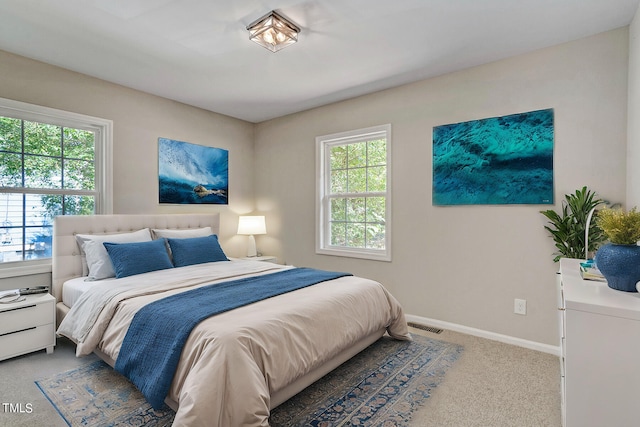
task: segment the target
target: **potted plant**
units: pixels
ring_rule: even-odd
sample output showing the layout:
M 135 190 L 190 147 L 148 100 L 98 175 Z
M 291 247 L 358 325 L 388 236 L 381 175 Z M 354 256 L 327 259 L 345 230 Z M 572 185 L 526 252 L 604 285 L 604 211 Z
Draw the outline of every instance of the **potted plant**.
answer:
M 560 214 L 553 210 L 539 211 L 549 219 L 549 225 L 544 227 L 551 235 L 554 241 L 557 252 L 553 253 L 554 257 L 554 262 L 558 262 L 561 258 L 587 258 L 587 252 L 594 252 L 600 244 L 606 240 L 602 231 L 591 221 L 591 216 L 597 206 L 605 202 L 595 196 L 597 195 L 585 186 L 571 194 L 567 194 L 562 202 L 562 209 Z
M 600 247 L 596 254 L 595 260 L 598 268 L 607 280 L 608 286 L 614 289 L 630 292 L 637 292 L 636 283 L 640 281 L 640 247 L 637 243 L 640 239 L 640 213 L 636 207 L 628 211 L 621 209 L 603 209 L 597 214 L 596 223 L 602 230 L 610 242 Z

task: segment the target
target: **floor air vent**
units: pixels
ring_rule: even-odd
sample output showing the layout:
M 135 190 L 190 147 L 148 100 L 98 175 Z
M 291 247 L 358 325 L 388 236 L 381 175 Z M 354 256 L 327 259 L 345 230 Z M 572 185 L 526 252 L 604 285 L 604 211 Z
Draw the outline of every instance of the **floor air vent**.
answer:
M 443 329 L 433 327 L 413 322 L 408 322 L 408 326 L 427 331 L 437 334 L 443 333 Z

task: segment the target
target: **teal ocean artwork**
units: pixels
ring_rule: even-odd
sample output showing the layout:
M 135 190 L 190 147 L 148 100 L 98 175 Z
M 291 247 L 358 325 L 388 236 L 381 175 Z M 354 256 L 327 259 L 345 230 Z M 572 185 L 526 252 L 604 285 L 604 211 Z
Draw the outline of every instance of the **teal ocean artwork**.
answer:
M 433 127 L 433 205 L 516 204 L 554 204 L 553 185 L 554 114 L 552 109 L 535 111 Z
M 163 204 L 228 204 L 228 150 L 194 144 L 163 138 L 158 138 L 159 202 Z

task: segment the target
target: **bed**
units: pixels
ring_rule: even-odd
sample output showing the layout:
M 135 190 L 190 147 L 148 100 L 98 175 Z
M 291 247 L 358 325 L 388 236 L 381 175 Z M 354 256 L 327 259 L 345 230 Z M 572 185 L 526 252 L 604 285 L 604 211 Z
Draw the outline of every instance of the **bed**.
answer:
M 269 426 L 269 411 L 288 399 L 380 338 L 385 332 L 397 339 L 410 339 L 402 308 L 380 283 L 351 275 L 337 275 L 292 291 L 224 311 L 198 322 L 187 336 L 163 401 L 176 411 L 174 426 Z M 115 368 L 121 360 L 134 359 L 128 353 L 138 346 L 131 336 L 134 322 L 145 310 L 186 294 L 221 292 L 223 285 L 235 292 L 239 282 L 275 281 L 304 272 L 302 268 L 263 262 L 229 259 L 221 262 L 206 262 L 87 282 L 86 256 L 78 246 L 79 236 L 95 236 L 100 241 L 109 242 L 112 235 L 134 233 L 145 230 L 170 233 L 172 263 L 179 263 L 182 256 L 178 250 L 184 243 L 204 239 L 196 236 L 204 229 L 217 236 L 220 227 L 218 214 L 168 214 L 164 215 L 123 215 L 61 216 L 54 219 L 52 292 L 56 300 L 58 333 L 76 342 L 76 355 L 81 356 L 93 352 Z M 139 361 L 134 360 L 143 374 L 156 364 L 146 359 L 147 351 L 161 353 L 172 346 L 159 339 L 148 338 L 148 350 L 137 349 Z M 136 245 L 114 245 L 119 249 Z M 165 307 L 161 313 L 174 313 Z M 146 249 L 153 243 L 142 243 Z

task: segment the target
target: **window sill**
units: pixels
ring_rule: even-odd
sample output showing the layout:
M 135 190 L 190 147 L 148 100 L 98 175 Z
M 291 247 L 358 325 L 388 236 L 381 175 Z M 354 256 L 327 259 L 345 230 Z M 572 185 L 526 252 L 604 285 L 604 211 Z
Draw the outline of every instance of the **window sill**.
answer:
M 45 263 L 41 263 L 26 265 L 14 266 L 0 266 L 0 279 L 38 274 L 47 273 L 52 273 L 52 268 L 51 261 L 49 260 Z
M 362 250 L 361 251 L 355 250 L 333 249 L 325 249 L 319 248 L 315 250 L 317 254 L 334 256 L 355 258 L 389 262 L 391 261 L 391 253 L 385 253 Z

